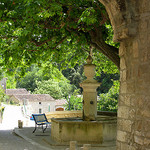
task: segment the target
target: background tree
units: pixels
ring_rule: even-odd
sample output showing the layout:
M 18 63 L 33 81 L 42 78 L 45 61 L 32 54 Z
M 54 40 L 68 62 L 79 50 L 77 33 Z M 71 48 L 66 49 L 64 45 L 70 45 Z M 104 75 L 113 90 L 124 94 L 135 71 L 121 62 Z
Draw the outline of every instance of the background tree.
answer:
M 47 62 L 42 64 L 41 65 L 40 67 L 35 64 L 30 67 L 26 69 L 26 73 L 24 77 L 21 77 L 16 75 L 17 85 L 16 83 L 16 88 L 25 88 L 30 91 L 33 92 L 37 86 L 36 81 L 46 81 L 50 79 L 54 79 L 60 81 L 58 80 L 62 81 L 60 80 L 66 80 L 66 79 L 58 68 L 51 63 Z
M 72 88 L 70 84 L 66 81 L 68 80 L 64 81 L 60 81 L 49 79 L 51 80 L 43 81 L 45 80 L 41 81 L 37 81 L 37 87 L 34 91 L 33 93 L 36 94 L 48 94 L 52 96 L 53 98 L 58 99 L 66 98 L 68 95 L 68 93 L 71 93 L 71 88 Z
M 4 88 L 3 90 L 2 86 L 0 86 L 0 112 L 4 110 L 4 107 L 1 106 L 1 103 L 6 103 L 8 98 L 8 97 L 5 93 Z
M 120 87 L 119 81 L 114 81 L 114 85 L 109 89 L 108 93 L 104 93 L 99 95 L 98 102 L 98 110 L 105 111 L 112 111 L 116 112 L 118 108 L 118 104 L 119 90 L 119 85 Z

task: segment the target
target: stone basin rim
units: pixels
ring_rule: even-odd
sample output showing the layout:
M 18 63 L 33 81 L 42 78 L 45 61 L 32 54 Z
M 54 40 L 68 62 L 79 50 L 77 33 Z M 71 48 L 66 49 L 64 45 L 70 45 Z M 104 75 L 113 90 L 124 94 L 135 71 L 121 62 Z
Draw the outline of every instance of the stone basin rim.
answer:
M 101 120 L 91 121 L 83 121 L 83 119 L 81 118 L 54 118 L 50 119 L 54 122 L 63 123 L 76 123 L 76 124 L 80 123 L 85 124 L 90 123 L 91 124 L 93 123 L 96 124 L 94 123 L 98 124 L 115 123 L 117 122 L 117 118 L 115 117 L 111 118 L 106 118 Z

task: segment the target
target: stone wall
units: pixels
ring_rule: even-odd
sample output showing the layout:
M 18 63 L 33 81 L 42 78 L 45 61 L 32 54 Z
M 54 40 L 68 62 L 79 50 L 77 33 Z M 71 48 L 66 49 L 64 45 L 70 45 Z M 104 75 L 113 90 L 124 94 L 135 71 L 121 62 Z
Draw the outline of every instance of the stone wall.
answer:
M 117 136 L 118 144 L 118 149 L 124 150 L 131 149 L 137 149 L 144 150 L 150 148 L 150 111 L 150 87 L 149 89 L 150 81 L 150 55 L 149 50 L 150 34 L 149 30 L 150 26 L 150 15 L 143 16 L 142 14 L 139 21 L 138 31 L 136 37 L 125 41 L 121 43 L 120 50 L 120 54 L 121 60 L 120 64 L 121 68 L 120 75 L 121 73 L 121 80 L 120 97 L 118 115 L 118 138 Z
M 150 49 L 149 51 L 150 45 L 150 1 L 146 0 L 137 0 L 139 1 L 131 0 L 111 0 L 113 1 L 105 0 L 100 0 L 106 7 L 110 17 L 114 29 L 115 35 L 115 40 L 120 41 L 120 47 L 119 51 L 120 59 L 120 83 L 121 81 L 120 90 L 120 95 L 118 115 L 117 145 L 117 150 L 150 150 L 150 87 L 149 89 L 150 83 Z

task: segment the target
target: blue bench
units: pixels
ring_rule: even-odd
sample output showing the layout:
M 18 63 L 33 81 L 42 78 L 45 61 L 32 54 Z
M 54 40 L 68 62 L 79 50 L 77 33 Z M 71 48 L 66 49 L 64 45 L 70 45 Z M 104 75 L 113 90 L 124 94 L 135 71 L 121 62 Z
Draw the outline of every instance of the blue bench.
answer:
M 35 122 L 35 129 L 33 130 L 33 134 L 36 130 L 38 125 L 39 126 L 42 126 L 43 134 L 44 132 L 47 128 L 49 124 L 50 126 L 50 122 L 48 122 L 48 121 L 45 114 L 32 114 L 33 117 Z M 43 128 L 44 124 L 46 126 L 47 127 Z

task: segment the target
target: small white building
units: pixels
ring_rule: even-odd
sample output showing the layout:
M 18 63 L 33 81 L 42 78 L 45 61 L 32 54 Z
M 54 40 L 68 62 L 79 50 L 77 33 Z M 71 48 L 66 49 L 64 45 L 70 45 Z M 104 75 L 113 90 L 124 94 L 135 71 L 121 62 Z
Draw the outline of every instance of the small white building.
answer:
M 31 113 L 29 114 L 36 113 L 45 113 L 53 111 L 55 111 L 55 99 L 54 99 L 48 94 L 28 94 L 24 95 L 25 94 L 21 95 L 14 95 L 15 98 L 19 100 L 21 105 L 23 105 L 24 109 L 26 112 L 27 113 Z
M 6 94 L 10 97 L 9 101 L 13 101 L 15 104 L 19 104 L 19 105 L 23 106 L 23 108 L 24 112 L 28 115 L 36 113 L 44 113 L 56 111 L 62 110 L 61 111 L 65 110 L 64 104 L 67 102 L 64 100 L 56 100 L 53 98 L 48 94 L 31 94 L 25 89 L 6 89 Z

